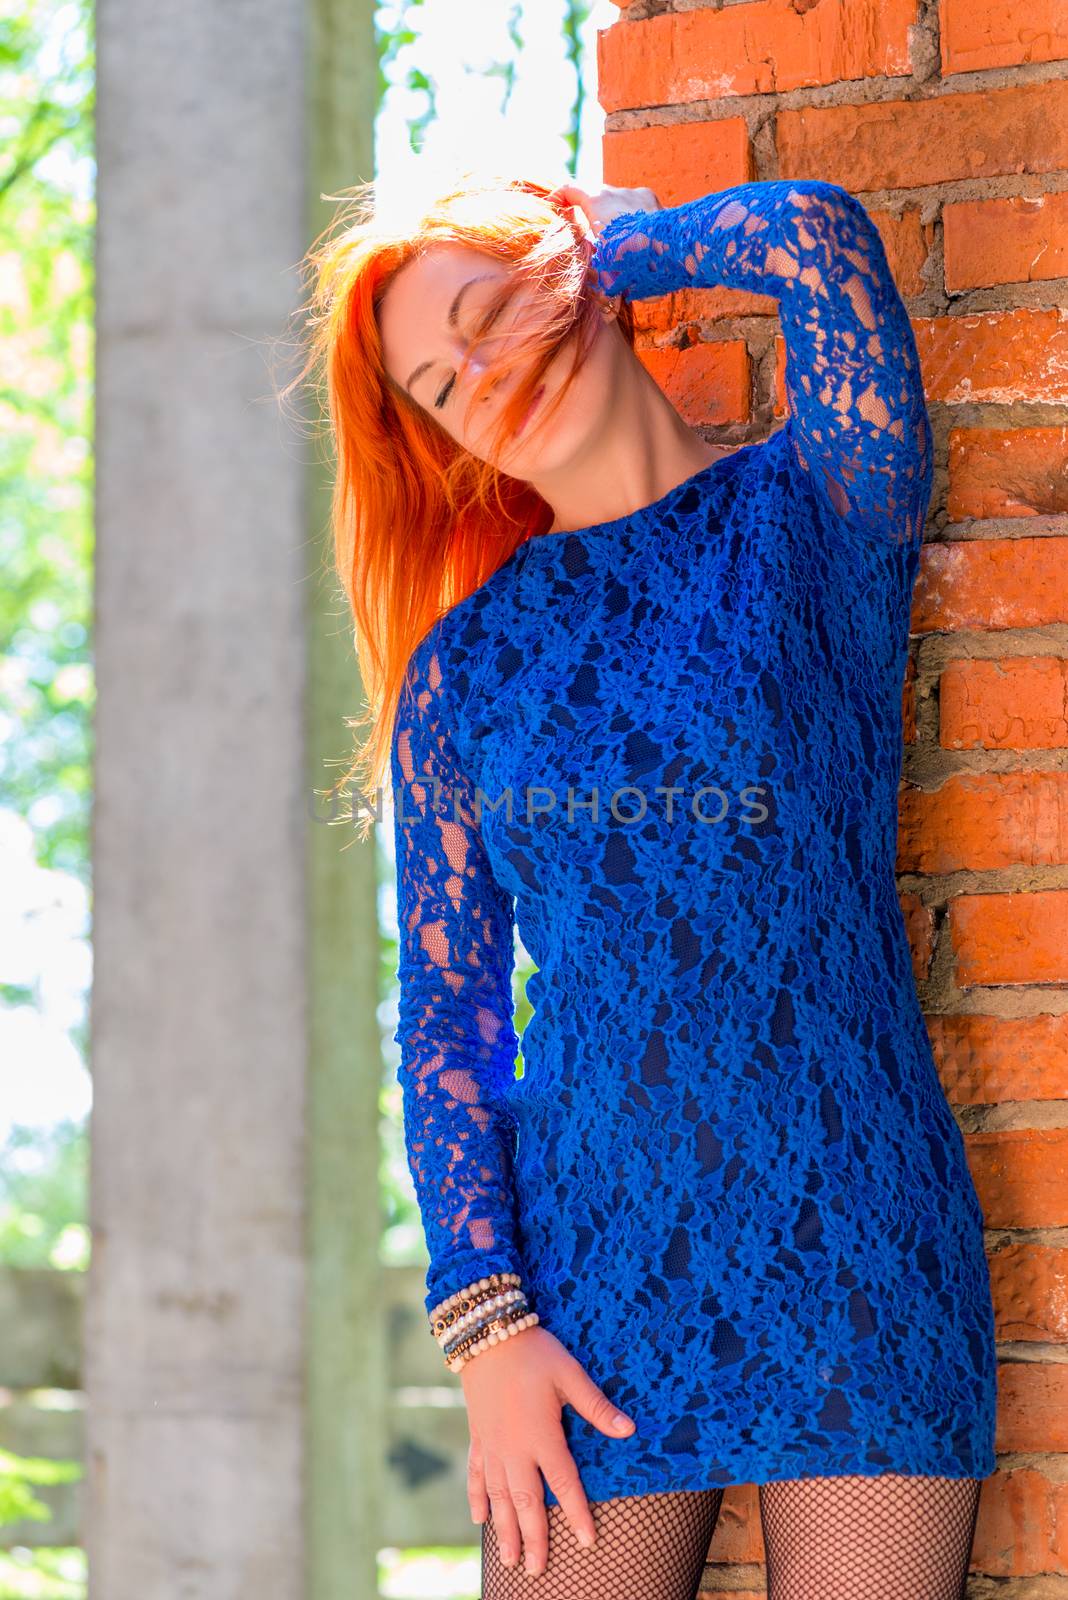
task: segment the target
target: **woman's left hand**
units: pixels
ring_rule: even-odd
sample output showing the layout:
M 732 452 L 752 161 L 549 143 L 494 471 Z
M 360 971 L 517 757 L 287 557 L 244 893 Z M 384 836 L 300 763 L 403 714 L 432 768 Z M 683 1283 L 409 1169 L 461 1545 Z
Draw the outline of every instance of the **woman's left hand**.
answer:
M 661 210 L 660 203 L 650 188 L 626 188 L 605 186 L 595 196 L 574 185 L 562 184 L 549 193 L 548 200 L 585 216 L 591 236 L 596 237 L 607 223 L 615 216 L 639 210 Z

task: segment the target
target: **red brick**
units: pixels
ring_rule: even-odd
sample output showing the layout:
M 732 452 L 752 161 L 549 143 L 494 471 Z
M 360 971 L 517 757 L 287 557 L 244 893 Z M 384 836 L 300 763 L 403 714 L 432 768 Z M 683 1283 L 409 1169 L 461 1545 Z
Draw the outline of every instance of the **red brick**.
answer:
M 710 1553 L 711 1559 L 717 1562 L 737 1564 L 762 1564 L 764 1557 L 764 1551 L 757 1490 L 755 1485 L 747 1484 L 726 1485 Z
M 677 123 L 605 132 L 602 137 L 602 169 L 606 183 L 616 188 L 651 188 L 662 206 L 670 206 L 755 178 L 755 163 L 748 127 L 743 118 L 733 117 L 713 122 Z
M 995 1447 L 998 1452 L 1068 1452 L 1068 1364 L 1027 1361 L 1002 1361 L 998 1368 L 998 1402 Z
M 994 517 L 1022 518 L 1068 512 L 1068 426 L 999 428 L 957 427 L 950 430 L 948 461 L 949 482 L 946 509 L 949 520 Z
M 766 1588 L 736 1588 L 732 1568 L 725 1569 L 732 1572 L 732 1577 L 729 1589 L 722 1588 L 717 1583 L 715 1587 L 709 1588 L 702 1587 L 699 1592 L 697 1600 L 724 1600 L 725 1596 L 729 1594 L 730 1600 L 766 1600 Z M 613 3 L 619 3 L 619 0 L 613 0 Z
M 1068 401 L 1068 313 L 1065 309 L 1020 307 L 1006 310 L 918 319 L 913 325 L 928 399 L 949 404 L 986 402 L 1004 405 L 1022 401 L 1045 402 Z
M 946 290 L 951 293 L 973 288 L 1048 280 L 1068 275 L 1068 192 L 1047 195 L 998 197 L 978 200 L 947 201 L 942 209 Z
M 1015 0 L 941 0 L 939 15 L 942 72 L 948 74 L 1059 60 L 1068 57 L 1068 13 L 1062 0 L 1028 0 L 1026 7 Z
M 915 656 L 910 654 L 907 661 L 903 691 L 903 742 L 908 745 L 915 744 L 917 737 L 915 687 L 916 673 L 916 663 Z
M 949 928 L 956 959 L 957 985 L 1068 984 L 1068 889 L 961 895 L 949 902 Z
M 748 1588 L 737 1588 L 732 1578 L 729 1589 L 718 1586 L 711 1588 L 701 1587 L 698 1596 L 698 1600 L 724 1600 L 724 1596 L 729 1594 L 730 1600 L 766 1600 L 766 1589 L 762 1587 L 758 1589 Z M 613 3 L 619 3 L 619 0 L 613 0 Z
M 907 936 L 910 944 L 914 977 L 917 983 L 925 981 L 929 973 L 934 949 L 934 920 L 932 910 L 923 904 L 918 895 L 909 892 L 899 895 Z
M 929 185 L 965 179 L 1058 171 L 1068 166 L 1068 81 L 1056 80 L 925 98 L 778 110 L 776 129 L 779 175 L 785 177 L 818 175 L 856 192 Z
M 948 1101 L 956 1105 L 985 1105 L 1008 1101 L 1053 1100 L 1068 1098 L 1068 1013 L 1009 1018 L 980 1013 L 928 1015 L 925 1019 L 939 1076 Z
M 997 870 L 1014 866 L 1060 865 L 1068 863 L 1068 772 L 1058 771 L 1043 773 L 968 774 L 949 776 L 936 790 L 928 791 L 907 784 L 901 793 L 898 871 L 937 874 L 966 870 Z
M 926 287 L 923 269 L 930 253 L 934 235 L 934 223 L 921 223 L 919 207 L 908 205 L 899 216 L 877 207 L 866 205 L 866 209 L 880 236 L 886 255 L 889 267 L 899 293 L 906 299 L 923 293 Z
M 877 76 L 910 75 L 909 28 L 916 20 L 916 0 L 853 0 L 849 6 L 798 5 L 791 0 L 750 0 L 746 5 L 672 13 L 629 23 L 618 22 L 597 33 L 598 100 L 604 111 L 679 105 L 740 95 L 773 93 Z
M 1068 1485 L 1030 1465 L 1011 1470 L 1002 1469 L 983 1481 L 973 1542 L 970 1570 L 992 1578 L 1031 1577 L 1065 1572 L 1064 1558 L 1068 1551 Z M 1053 1599 L 1054 1590 L 1027 1586 L 1026 1591 L 1013 1588 L 1008 1594 Z M 1012 1393 L 1021 1363 L 1005 1363 L 999 1371 L 1013 1374 L 1007 1381 L 1007 1392 Z M 1041 1375 L 1047 1371 L 1044 1365 L 1029 1363 Z M 1038 1387 L 1036 1381 L 1023 1387 Z
M 1068 1249 L 1021 1240 L 992 1252 L 989 1262 L 997 1338 L 1003 1340 L 1068 1344 Z
M 970 628 L 997 629 L 1042 626 L 1065 621 L 1065 596 L 1068 592 L 1068 538 L 1019 538 L 925 544 L 913 600 L 911 627 L 915 633 Z
M 641 348 L 638 353 L 643 364 L 686 421 L 692 425 L 748 421 L 750 417 L 750 363 L 746 343 L 741 340 L 726 341 L 698 341 L 687 348 L 672 345 Z
M 1035 1229 L 1063 1227 L 1068 1223 L 1068 1129 L 1001 1129 L 964 1134 L 964 1141 L 969 1167 L 987 1228 Z M 1068 1448 L 1068 1415 L 1063 1423 L 1063 1444 L 1046 1448 Z
M 1029 656 L 994 660 L 970 659 L 952 661 L 941 675 L 939 691 L 940 744 L 947 749 L 1050 749 L 1068 746 L 1068 661 L 1062 658 Z

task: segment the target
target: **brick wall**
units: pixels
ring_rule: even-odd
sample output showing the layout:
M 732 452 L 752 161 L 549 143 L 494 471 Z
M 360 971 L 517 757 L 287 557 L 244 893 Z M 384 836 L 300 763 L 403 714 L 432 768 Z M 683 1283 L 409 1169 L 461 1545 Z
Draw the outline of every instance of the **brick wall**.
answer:
M 983 1483 L 969 1594 L 1019 1600 L 1068 1598 L 1068 313 L 1068 2 L 1045 0 L 741 0 L 719 5 L 639 0 L 598 36 L 599 100 L 607 113 L 603 172 L 609 185 L 650 186 L 665 206 L 754 178 L 820 177 L 844 185 L 865 204 L 878 228 L 916 333 L 937 451 L 934 489 L 914 607 L 898 864 L 918 983 L 946 1094 L 962 1127 L 986 1222 L 999 1343 L 998 1472 Z M 785 415 L 784 353 L 775 299 L 715 287 L 636 304 L 641 355 L 687 420 L 732 445 L 762 437 Z M 749 1600 L 764 1593 L 763 1551 L 755 1486 L 729 1488 L 710 1553 L 705 1590 Z

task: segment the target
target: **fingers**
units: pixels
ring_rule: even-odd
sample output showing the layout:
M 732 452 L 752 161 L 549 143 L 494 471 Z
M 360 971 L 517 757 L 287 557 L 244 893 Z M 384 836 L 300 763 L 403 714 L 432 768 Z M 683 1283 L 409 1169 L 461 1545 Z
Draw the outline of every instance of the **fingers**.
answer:
M 544 1450 L 539 1460 L 539 1465 L 546 1482 L 558 1501 L 580 1544 L 588 1548 L 596 1542 L 596 1528 L 579 1473 L 561 1430 L 558 1440 Z
M 580 217 L 585 225 L 585 231 L 588 237 L 596 237 L 598 226 L 594 215 L 591 197 L 577 185 L 561 184 L 549 193 L 548 198 L 550 202 L 558 207 L 571 212 L 576 219 Z
M 491 1509 L 493 1524 L 503 1565 L 510 1567 L 517 1565 L 520 1557 L 521 1545 L 519 1520 L 513 1503 L 503 1462 L 495 1457 L 487 1457 L 485 1464 L 486 1492 Z
M 569 1403 L 577 1412 L 602 1432 L 616 1438 L 622 1438 L 632 1433 L 635 1426 L 634 1421 L 618 1410 L 577 1361 L 567 1365 L 557 1385 L 562 1398 Z
M 524 1551 L 524 1563 L 527 1574 L 539 1574 L 545 1571 L 548 1555 L 548 1525 L 541 1479 L 536 1464 L 530 1458 L 521 1458 L 507 1464 L 509 1491 L 517 1519 Z
M 492 1458 L 481 1465 L 483 1491 L 492 1510 L 492 1523 L 504 1566 L 517 1566 L 522 1558 L 528 1574 L 541 1574 L 547 1566 L 549 1534 L 542 1475 L 555 1496 L 580 1545 L 589 1548 L 596 1543 L 596 1527 L 577 1468 L 561 1429 L 557 1437 L 544 1446 L 538 1457 Z
M 584 201 L 588 201 L 590 197 L 586 191 L 575 185 L 569 184 L 562 184 L 551 190 L 548 197 L 551 202 L 569 204 L 580 203 Z
M 473 1523 L 480 1524 L 486 1521 L 490 1513 L 490 1505 L 486 1490 L 484 1462 L 481 1446 L 477 1439 L 472 1435 L 468 1453 L 467 1480 L 467 1496 Z

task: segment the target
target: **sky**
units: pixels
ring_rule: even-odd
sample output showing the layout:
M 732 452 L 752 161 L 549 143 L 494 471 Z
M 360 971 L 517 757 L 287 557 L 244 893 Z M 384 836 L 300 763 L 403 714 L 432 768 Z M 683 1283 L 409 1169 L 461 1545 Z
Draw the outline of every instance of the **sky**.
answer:
M 596 98 L 596 33 L 619 18 L 613 0 L 594 0 L 582 37 L 587 99 L 582 113 L 579 162 L 571 174 L 566 139 L 577 85 L 562 31 L 562 0 L 433 0 L 408 12 L 408 23 L 421 29 L 419 40 L 399 53 L 392 68 L 394 85 L 384 97 L 375 129 L 376 191 L 387 199 L 393 189 L 482 164 L 491 150 L 495 168 L 550 184 L 571 181 L 592 192 L 600 188 L 603 115 Z M 90 908 L 83 886 L 69 875 L 37 866 L 30 823 L 0 808 L 0 981 L 13 996 L 0 1009 L 0 1144 L 15 1123 L 44 1129 L 86 1115 L 91 1105 L 90 1075 L 71 1030 L 85 1025 L 91 981 Z M 409 122 L 422 120 L 429 106 L 426 92 L 404 86 L 411 70 L 427 73 L 434 67 L 434 113 L 413 152 Z M 57 8 L 55 53 L 70 22 L 63 8 Z M 380 26 L 390 26 L 399 8 L 385 3 L 379 9 Z M 92 173 L 81 168 L 70 187 L 91 190 Z M 523 41 L 518 54 L 510 29 Z

